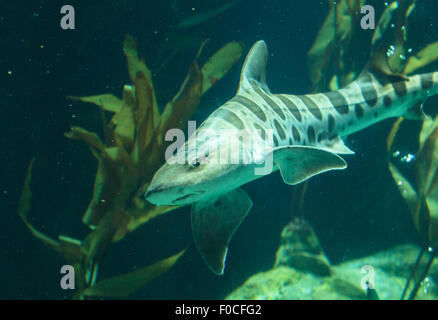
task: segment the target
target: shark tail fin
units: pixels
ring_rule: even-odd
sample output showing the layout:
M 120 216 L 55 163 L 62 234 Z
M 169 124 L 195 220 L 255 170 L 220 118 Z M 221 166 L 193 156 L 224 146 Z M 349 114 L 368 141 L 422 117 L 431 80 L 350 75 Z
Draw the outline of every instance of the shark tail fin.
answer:
M 241 73 L 239 88 L 237 94 L 247 91 L 254 91 L 253 85 L 255 85 L 267 92 L 271 92 L 270 91 L 266 83 L 266 68 L 268 56 L 268 52 L 266 44 L 262 39 L 253 45 L 246 57 Z

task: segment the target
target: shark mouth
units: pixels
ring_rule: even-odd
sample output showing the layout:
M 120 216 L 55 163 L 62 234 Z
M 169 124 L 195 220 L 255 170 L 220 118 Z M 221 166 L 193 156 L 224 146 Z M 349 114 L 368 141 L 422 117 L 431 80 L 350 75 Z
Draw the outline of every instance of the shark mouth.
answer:
M 199 191 L 197 192 L 188 194 L 174 200 L 173 201 L 174 204 L 178 204 L 176 203 L 179 202 L 183 200 L 185 200 L 193 196 L 198 195 L 205 193 L 205 191 Z

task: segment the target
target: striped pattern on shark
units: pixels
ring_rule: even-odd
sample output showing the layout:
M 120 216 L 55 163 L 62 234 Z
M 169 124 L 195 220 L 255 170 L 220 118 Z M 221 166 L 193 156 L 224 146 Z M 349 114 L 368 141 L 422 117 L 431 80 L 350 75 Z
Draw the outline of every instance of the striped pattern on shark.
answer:
M 274 147 L 293 145 L 303 145 L 327 148 L 340 153 L 352 153 L 340 142 L 339 137 L 346 136 L 387 118 L 405 115 L 406 117 L 422 119 L 424 115 L 421 108 L 422 104 L 427 97 L 437 92 L 438 72 L 415 75 L 406 80 L 398 79 L 395 83 L 383 78 L 379 78 L 368 72 L 364 72 L 358 79 L 340 90 L 322 93 L 302 95 L 273 94 L 261 83 L 253 79 L 248 80 L 248 86 L 210 115 L 203 126 L 214 126 L 220 122 L 224 123 L 220 127 L 242 130 L 259 130 L 263 133 L 266 128 L 273 129 Z
M 438 93 L 438 72 L 415 75 L 408 77 L 380 72 L 374 68 L 366 68 L 356 80 L 344 88 L 330 92 L 304 95 L 272 94 L 267 86 L 265 72 L 268 54 L 265 42 L 260 40 L 250 49 L 242 70 L 239 89 L 234 97 L 211 114 L 183 147 L 190 146 L 190 142 L 207 134 L 203 132 L 217 132 L 222 129 L 246 130 L 264 135 L 268 130 L 273 133 L 273 146 L 269 149 L 262 145 L 267 141 L 254 136 L 251 146 L 259 144 L 258 160 L 272 158 L 274 171 L 279 169 L 285 183 L 292 185 L 302 182 L 313 176 L 326 171 L 346 168 L 346 163 L 338 154 L 354 154 L 344 144 L 341 138 L 387 118 L 401 116 L 412 119 L 424 119 L 422 104 L 430 96 Z M 164 164 L 156 173 L 144 197 L 155 205 L 192 204 L 192 229 L 195 243 L 208 266 L 217 274 L 223 274 L 229 242 L 233 234 L 251 208 L 253 202 L 239 186 L 261 177 L 254 174 L 255 164 L 222 164 L 199 161 L 200 157 L 210 157 L 217 152 L 217 145 L 230 138 L 237 139 L 231 132 L 228 137 L 222 136 L 215 139 L 203 139 L 192 148 L 188 147 L 186 152 L 189 162 L 182 164 Z M 244 144 L 239 144 L 242 149 L 249 148 Z

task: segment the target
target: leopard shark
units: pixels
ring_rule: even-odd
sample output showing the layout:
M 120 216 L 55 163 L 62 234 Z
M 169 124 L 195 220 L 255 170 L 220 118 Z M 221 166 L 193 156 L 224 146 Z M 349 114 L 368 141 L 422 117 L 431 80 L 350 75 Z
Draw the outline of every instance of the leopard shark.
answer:
M 191 205 L 191 224 L 195 244 L 204 260 L 213 272 L 219 275 L 223 275 L 229 243 L 234 233 L 252 207 L 252 201 L 240 186 L 277 170 L 286 184 L 295 185 L 323 172 L 344 169 L 348 166 L 341 156 L 355 153 L 344 144 L 342 138 L 387 118 L 403 116 L 409 119 L 424 119 L 423 104 L 427 98 L 438 93 L 438 72 L 407 76 L 391 72 L 385 55 L 380 55 L 387 63 L 369 63 L 357 79 L 345 87 L 330 92 L 302 95 L 272 94 L 266 82 L 266 68 L 268 52 L 265 42 L 261 40 L 253 45 L 246 58 L 241 73 L 239 87 L 235 96 L 213 112 L 177 151 L 155 174 L 145 194 L 146 200 L 156 205 Z M 220 150 L 235 151 L 239 156 L 239 161 L 207 161 L 217 157 Z M 262 170 L 270 161 L 273 167 L 264 174 L 257 173 L 257 169 Z M 249 131 L 249 140 L 242 139 L 241 130 Z M 233 147 L 222 147 L 230 141 L 236 142 Z M 178 156 L 185 161 L 175 161 Z

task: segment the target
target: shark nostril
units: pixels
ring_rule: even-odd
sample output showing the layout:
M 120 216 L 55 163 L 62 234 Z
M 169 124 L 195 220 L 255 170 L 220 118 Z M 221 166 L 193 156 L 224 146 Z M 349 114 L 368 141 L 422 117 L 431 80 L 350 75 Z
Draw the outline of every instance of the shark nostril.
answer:
M 146 199 L 153 194 L 154 194 L 167 190 L 167 188 L 165 188 L 161 185 L 157 186 L 152 187 L 154 188 L 149 188 L 144 194 L 144 198 Z
M 149 195 L 150 196 L 153 192 L 152 190 L 147 190 L 144 195 L 144 198 L 147 199 Z

